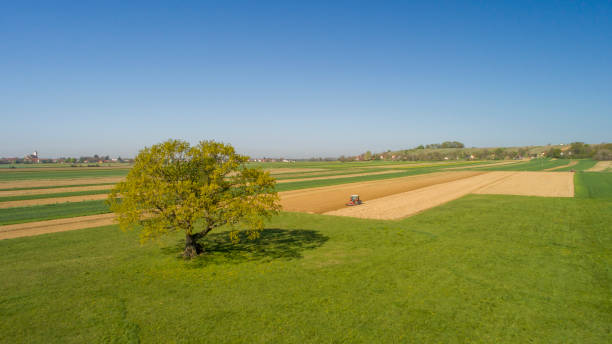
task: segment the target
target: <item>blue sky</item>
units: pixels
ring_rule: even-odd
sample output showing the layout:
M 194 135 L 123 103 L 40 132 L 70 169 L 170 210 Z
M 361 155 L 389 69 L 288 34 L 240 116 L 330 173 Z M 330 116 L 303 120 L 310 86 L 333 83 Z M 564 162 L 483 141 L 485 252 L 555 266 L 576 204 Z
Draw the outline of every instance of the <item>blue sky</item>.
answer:
M 0 4 L 0 156 L 21 156 L 37 148 L 44 157 L 102 154 L 132 156 L 142 147 L 173 137 L 195 142 L 206 138 L 232 143 L 240 152 L 255 156 L 311 157 L 398 149 L 448 140 L 459 140 L 470 146 L 509 146 L 584 141 L 594 143 L 612 140 L 612 5 L 610 1 L 407 2 L 308 1 L 128 2 L 99 1 L 49 2 L 7 1 Z

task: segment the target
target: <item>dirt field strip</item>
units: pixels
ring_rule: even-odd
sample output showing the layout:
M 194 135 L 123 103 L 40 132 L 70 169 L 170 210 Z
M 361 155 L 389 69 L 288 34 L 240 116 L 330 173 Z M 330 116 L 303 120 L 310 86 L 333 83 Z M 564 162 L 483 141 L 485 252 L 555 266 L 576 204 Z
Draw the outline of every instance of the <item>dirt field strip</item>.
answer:
M 529 160 L 515 160 L 513 161 L 506 161 L 487 164 L 480 165 L 464 166 L 449 168 L 446 170 L 457 170 L 470 169 L 484 167 L 491 167 L 504 165 L 515 164 L 524 162 Z
M 39 205 L 43 205 L 60 203 L 71 202 L 77 202 L 97 200 L 104 200 L 109 196 L 106 194 L 94 194 L 92 195 L 70 196 L 66 197 L 48 198 L 41 199 L 23 200 L 14 201 L 0 202 L 0 209 L 10 208 L 17 207 L 23 207 Z
M 279 193 L 283 210 L 288 211 L 318 213 L 323 213 L 337 209 L 344 208 L 351 194 L 359 194 L 362 199 L 366 201 L 433 185 L 466 178 L 486 173 L 478 171 L 456 171 L 454 172 L 440 172 L 374 181 L 351 183 L 332 186 L 282 192 Z
M 123 180 L 125 177 L 103 177 L 99 178 L 81 178 L 59 179 L 50 179 L 30 180 L 8 181 L 4 181 L 0 182 L 0 189 L 20 188 L 37 187 L 62 186 L 80 185 L 87 184 L 95 184 L 116 183 Z
M 559 166 L 551 168 L 545 169 L 542 171 L 551 171 L 564 168 L 573 166 L 579 163 L 577 162 L 579 161 L 576 160 L 569 162 L 567 165 Z
M 386 174 L 395 173 L 399 172 L 396 170 L 390 170 L 388 171 L 384 171 L 364 173 L 349 174 L 345 174 L 332 176 L 323 176 L 319 177 L 301 178 L 293 179 L 277 180 L 277 183 L 287 183 L 294 182 L 309 181 L 316 180 L 337 179 L 355 177 Z
M 31 195 L 36 195 L 49 194 L 71 192 L 93 191 L 106 190 L 110 190 L 114 185 L 95 185 L 93 186 L 69 187 L 42 189 L 21 190 L 7 191 L 0 191 L 0 197 L 20 196 Z
M 95 215 L 52 220 L 25 223 L 19 224 L 0 226 L 0 240 L 50 233 L 105 226 L 115 224 L 114 219 L 114 214 L 101 214 Z
M 612 168 L 612 161 L 598 161 L 596 165 L 586 170 L 586 172 L 602 172 Z
M 574 172 L 516 172 L 515 174 L 497 183 L 488 186 L 474 192 L 480 194 L 493 194 L 514 195 L 531 196 L 554 197 L 574 197 Z
M 455 163 L 455 161 L 434 161 L 436 162 L 414 163 L 393 164 L 385 165 L 365 166 L 361 168 L 368 169 L 379 168 L 402 169 L 406 169 L 414 167 L 433 166 L 440 166 L 442 165 Z
M 307 172 L 322 171 L 326 171 L 326 169 L 316 168 L 273 168 L 269 169 L 264 169 L 269 172 L 273 175 L 278 174 L 288 173 L 297 172 L 295 173 L 302 172 Z
M 429 186 L 380 198 L 365 201 L 365 203 L 359 206 L 347 207 L 337 210 L 325 212 L 326 215 L 346 216 L 362 218 L 391 220 L 407 217 L 428 209 L 445 203 L 461 197 L 490 184 L 507 178 L 516 172 L 491 172 L 470 177 Z

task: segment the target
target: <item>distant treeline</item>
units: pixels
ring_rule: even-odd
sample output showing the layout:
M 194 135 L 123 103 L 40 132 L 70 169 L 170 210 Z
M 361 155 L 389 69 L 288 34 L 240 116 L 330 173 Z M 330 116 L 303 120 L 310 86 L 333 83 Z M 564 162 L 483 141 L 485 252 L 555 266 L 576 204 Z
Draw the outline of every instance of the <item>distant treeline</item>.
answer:
M 464 148 L 464 144 L 460 142 L 456 141 L 446 141 L 440 144 L 428 144 L 424 146 L 422 145 L 417 146 L 416 149 L 433 149 L 454 148 Z
M 606 143 L 589 145 L 582 142 L 574 142 L 569 147 L 569 149 L 565 150 L 558 148 L 551 148 L 546 153 L 546 157 L 557 158 L 565 158 L 576 159 L 591 158 L 597 160 L 612 160 L 612 143 Z
M 74 164 L 81 163 L 79 164 L 88 163 L 98 163 L 121 162 L 132 162 L 134 159 L 123 159 L 119 157 L 115 160 L 111 159 L 109 155 L 103 156 L 96 154 L 92 156 L 70 157 L 52 158 L 35 158 L 31 156 L 28 156 L 24 158 L 0 158 L 0 164 L 23 164 L 46 163 L 67 163 Z
M 547 150 L 545 146 L 526 147 L 496 148 L 465 148 L 463 143 L 454 141 L 452 142 L 448 141 L 438 144 L 420 145 L 411 149 L 396 151 L 388 151 L 380 153 L 375 153 L 368 151 L 356 156 L 342 156 L 337 160 L 344 161 L 358 161 L 381 160 L 408 161 L 430 161 L 453 160 L 515 160 L 527 158 L 543 157 L 577 159 L 590 158 L 598 160 L 612 160 L 612 143 L 593 144 L 591 145 L 580 142 L 575 142 L 568 145 L 553 146 Z

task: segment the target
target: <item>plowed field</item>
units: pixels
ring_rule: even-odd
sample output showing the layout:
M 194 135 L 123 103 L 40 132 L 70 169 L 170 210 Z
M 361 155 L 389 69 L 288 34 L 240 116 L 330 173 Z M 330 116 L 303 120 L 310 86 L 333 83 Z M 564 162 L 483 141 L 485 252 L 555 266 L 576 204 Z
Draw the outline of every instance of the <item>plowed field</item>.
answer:
M 344 204 L 348 201 L 350 194 L 359 194 L 363 200 L 370 200 L 433 185 L 466 178 L 485 173 L 477 171 L 459 171 L 455 172 L 444 172 L 410 176 L 385 180 L 346 184 L 301 190 L 282 192 L 278 194 L 281 196 L 281 204 L 285 211 L 323 213 L 345 207 Z
M 114 223 L 114 214 L 101 214 L 97 215 L 85 216 L 71 218 L 43 221 L 1 226 L 0 229 L 0 240 L 28 236 L 50 233 L 66 231 L 110 225 Z
M 515 172 L 507 178 L 475 192 L 481 194 L 495 194 L 514 195 L 533 196 L 556 197 L 574 197 L 574 172 Z
M 347 207 L 324 213 L 330 215 L 347 216 L 354 217 L 376 219 L 397 219 L 412 215 L 425 210 L 442 204 L 458 198 L 477 190 L 490 184 L 509 177 L 507 172 L 492 172 L 484 174 L 438 184 L 425 187 L 414 190 L 376 199 L 366 201 L 366 203 L 359 206 Z

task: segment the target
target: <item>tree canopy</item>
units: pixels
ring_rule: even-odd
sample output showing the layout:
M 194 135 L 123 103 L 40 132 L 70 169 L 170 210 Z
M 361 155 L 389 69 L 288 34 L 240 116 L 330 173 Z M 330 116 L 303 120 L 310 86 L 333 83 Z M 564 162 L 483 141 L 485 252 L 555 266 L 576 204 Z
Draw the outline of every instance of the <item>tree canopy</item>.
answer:
M 153 238 L 175 231 L 184 231 L 186 238 L 184 256 L 189 259 L 202 252 L 202 246 L 197 242 L 215 228 L 226 225 L 234 226 L 230 236 L 237 241 L 237 225 L 246 225 L 251 240 L 257 238 L 264 224 L 264 220 L 280 210 L 279 199 L 275 189 L 275 181 L 269 173 L 257 168 L 247 168 L 248 157 L 237 154 L 231 145 L 210 141 L 203 141 L 192 147 L 186 142 L 178 140 L 169 140 L 146 148 L 139 152 L 125 181 L 118 183 L 111 192 L 108 199 L 112 211 L 116 213 L 120 227 L 124 229 L 140 227 L 142 240 Z

